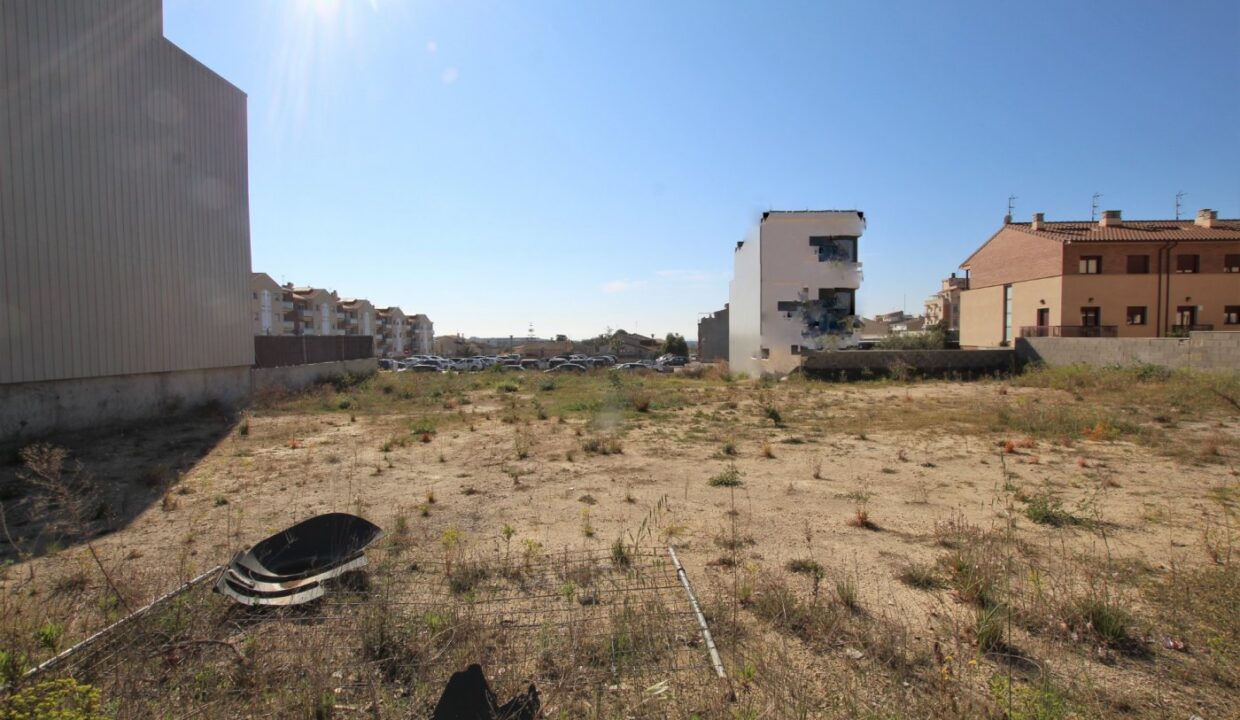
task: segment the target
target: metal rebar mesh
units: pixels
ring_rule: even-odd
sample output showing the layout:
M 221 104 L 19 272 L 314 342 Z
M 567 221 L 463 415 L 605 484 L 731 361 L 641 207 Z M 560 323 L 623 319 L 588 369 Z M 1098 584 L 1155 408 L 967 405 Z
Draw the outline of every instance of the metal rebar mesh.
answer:
M 313 717 L 354 710 L 376 718 L 429 716 L 448 677 L 471 664 L 479 662 L 501 702 L 536 685 L 548 716 L 591 716 L 624 707 L 626 717 L 660 717 L 687 714 L 713 706 L 725 693 L 711 668 L 700 630 L 666 551 L 629 549 L 618 555 L 578 552 L 486 558 L 437 553 L 391 542 L 369 551 L 370 567 L 337 581 L 323 599 L 295 608 L 245 608 L 211 591 L 211 579 L 193 584 L 107 632 L 39 675 L 70 678 L 93 685 L 118 709 L 117 717 Z

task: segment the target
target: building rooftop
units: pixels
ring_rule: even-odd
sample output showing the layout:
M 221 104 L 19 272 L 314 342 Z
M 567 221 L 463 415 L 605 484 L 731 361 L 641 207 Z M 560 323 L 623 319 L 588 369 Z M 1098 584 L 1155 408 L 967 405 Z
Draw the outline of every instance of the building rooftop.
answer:
M 1195 219 L 1163 220 L 1123 220 L 1119 210 L 1104 211 L 1100 221 L 1044 221 L 1042 213 L 1035 213 L 1032 222 L 1012 222 L 1009 215 L 1002 227 L 967 258 L 959 267 L 968 269 L 974 257 L 993 240 L 1004 232 L 1015 231 L 1065 244 L 1084 243 L 1147 242 L 1151 243 L 1185 241 L 1240 241 L 1240 219 L 1219 219 L 1215 210 L 1201 209 Z
M 763 212 L 762 217 L 762 221 L 766 221 L 769 216 L 776 215 L 822 214 L 856 214 L 860 219 L 865 220 L 863 211 L 852 209 L 805 209 L 803 210 L 771 210 Z
M 1103 226 L 1099 223 L 1086 221 L 1042 222 L 1036 231 L 1031 223 L 1010 223 L 1005 227 L 1063 242 L 1145 242 L 1223 240 L 1240 240 L 1240 219 L 1219 219 L 1212 222 L 1212 227 L 1203 227 L 1190 220 L 1124 220 L 1120 226 Z

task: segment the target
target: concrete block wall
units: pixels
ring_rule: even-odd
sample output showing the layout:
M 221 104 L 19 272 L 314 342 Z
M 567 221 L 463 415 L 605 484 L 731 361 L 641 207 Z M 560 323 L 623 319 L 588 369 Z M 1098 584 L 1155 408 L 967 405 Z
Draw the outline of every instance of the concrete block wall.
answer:
M 1240 370 L 1240 332 L 1193 332 L 1186 338 L 1017 338 L 1015 349 L 1020 363 L 1039 362 L 1053 366 L 1082 363 L 1100 366 L 1123 366 L 1150 364 L 1179 369 L 1225 369 Z
M 881 375 L 890 373 L 893 368 L 901 368 L 920 376 L 940 376 L 956 374 L 967 376 L 974 376 L 1014 372 L 1016 365 L 1015 351 L 1009 348 L 979 350 L 878 350 L 821 352 L 811 353 L 804 358 L 803 370 L 806 374 L 831 379 L 843 376 L 850 378 L 868 374 Z
M 273 387 L 296 390 L 336 375 L 368 375 L 377 371 L 377 359 L 369 358 L 298 366 L 257 369 L 245 366 L 22 383 L 0 384 L 0 446 L 23 443 L 47 434 L 164 417 L 212 402 L 231 407 L 245 405 L 255 391 Z

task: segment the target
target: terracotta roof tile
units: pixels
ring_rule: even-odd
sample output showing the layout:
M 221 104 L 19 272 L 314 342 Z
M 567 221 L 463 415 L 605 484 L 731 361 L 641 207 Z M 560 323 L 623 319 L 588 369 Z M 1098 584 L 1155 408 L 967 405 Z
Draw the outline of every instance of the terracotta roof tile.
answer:
M 1103 227 L 1096 223 L 1088 222 L 1043 222 L 1041 230 L 1034 231 L 1030 223 L 1011 223 L 1007 227 L 1027 233 L 1064 242 L 1106 242 L 1147 241 L 1151 242 L 1180 241 L 1240 240 L 1240 219 L 1216 220 L 1212 228 L 1199 227 L 1191 220 L 1145 220 L 1124 221 L 1122 226 Z

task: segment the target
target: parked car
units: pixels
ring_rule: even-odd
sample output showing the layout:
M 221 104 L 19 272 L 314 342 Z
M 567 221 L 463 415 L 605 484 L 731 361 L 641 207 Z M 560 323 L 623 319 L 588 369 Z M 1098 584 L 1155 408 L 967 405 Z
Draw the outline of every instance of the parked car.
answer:
M 499 366 L 502 371 L 525 371 L 526 369 L 524 366 L 518 363 L 506 363 Z
M 616 366 L 616 370 L 625 371 L 648 371 L 652 369 L 648 366 L 638 362 L 630 362 L 628 363 L 624 363 Z
M 588 369 L 583 365 L 577 363 L 565 362 L 543 371 L 547 373 L 564 372 L 584 373 Z
M 524 359 L 520 360 L 520 364 L 524 367 L 529 370 L 537 370 L 541 368 L 542 364 L 539 360 L 530 358 L 531 359 Z
M 440 366 L 436 364 L 426 363 L 419 363 L 408 367 L 407 370 L 411 372 L 427 373 L 434 372 L 441 372 Z

